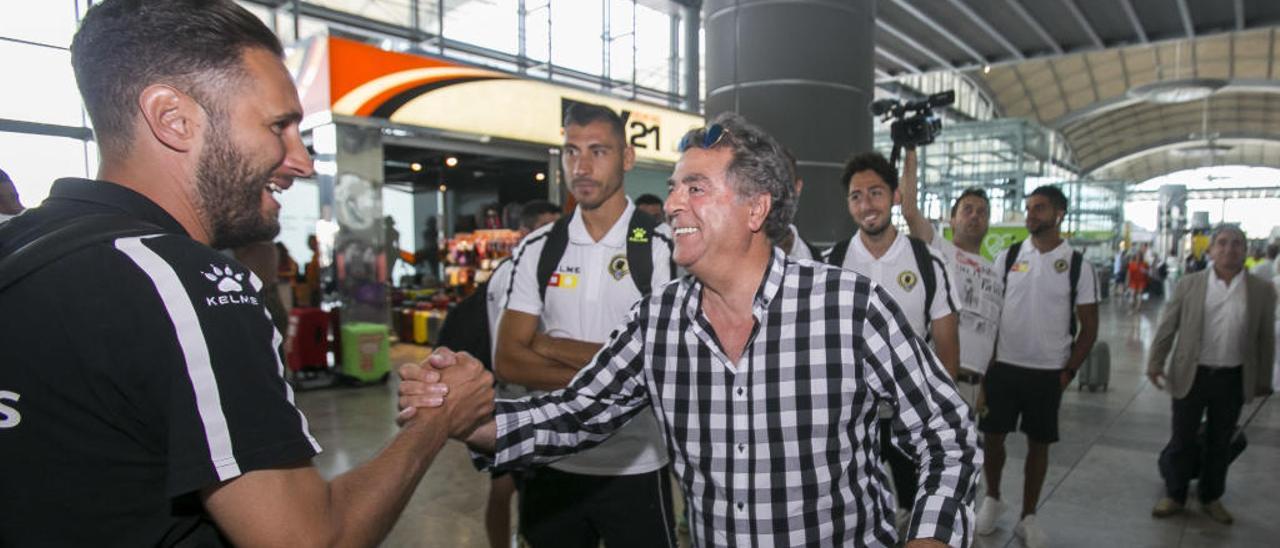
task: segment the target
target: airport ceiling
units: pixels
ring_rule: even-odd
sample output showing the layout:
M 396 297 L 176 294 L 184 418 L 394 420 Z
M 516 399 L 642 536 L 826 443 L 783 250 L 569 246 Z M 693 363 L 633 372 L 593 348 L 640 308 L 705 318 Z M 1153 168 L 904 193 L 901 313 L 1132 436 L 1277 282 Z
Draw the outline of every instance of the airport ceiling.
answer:
M 1140 181 L 1182 169 L 1229 164 L 1280 166 L 1280 90 L 1276 29 L 1280 22 L 1280 2 L 1271 0 L 877 0 L 876 72 L 878 81 L 932 71 L 955 71 L 967 76 L 992 102 L 997 112 L 1006 117 L 1024 117 L 1061 132 L 1073 152 L 1075 166 L 1098 179 Z M 1156 102 L 1196 96 L 1197 90 L 1213 92 L 1204 98 L 1180 102 Z

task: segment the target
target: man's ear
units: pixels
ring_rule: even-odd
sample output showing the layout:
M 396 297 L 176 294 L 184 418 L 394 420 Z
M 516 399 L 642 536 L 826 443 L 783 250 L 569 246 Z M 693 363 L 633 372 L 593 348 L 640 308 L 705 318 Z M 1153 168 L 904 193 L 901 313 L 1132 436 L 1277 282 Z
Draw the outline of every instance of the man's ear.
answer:
M 190 152 L 202 133 L 201 129 L 206 115 L 200 105 L 188 95 L 166 84 L 153 84 L 143 89 L 138 98 L 141 114 L 150 135 L 165 146 L 177 152 Z
M 628 172 L 632 170 L 634 166 L 636 156 L 634 147 L 630 145 L 625 145 L 623 149 L 623 168 L 624 172 Z
M 764 225 L 772 206 L 772 197 L 770 193 L 766 192 L 762 192 L 749 199 L 750 209 L 748 219 L 748 223 L 749 229 L 753 232 L 760 231 Z

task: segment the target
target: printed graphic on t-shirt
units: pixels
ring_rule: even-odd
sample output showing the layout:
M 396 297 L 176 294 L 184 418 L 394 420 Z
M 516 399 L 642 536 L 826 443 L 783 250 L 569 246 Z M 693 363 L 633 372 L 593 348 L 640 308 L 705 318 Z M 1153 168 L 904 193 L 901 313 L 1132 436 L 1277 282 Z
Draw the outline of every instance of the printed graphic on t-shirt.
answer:
M 548 282 L 548 287 L 554 287 L 564 289 L 573 289 L 577 287 L 579 282 L 579 277 L 575 274 L 557 272 L 552 275 Z

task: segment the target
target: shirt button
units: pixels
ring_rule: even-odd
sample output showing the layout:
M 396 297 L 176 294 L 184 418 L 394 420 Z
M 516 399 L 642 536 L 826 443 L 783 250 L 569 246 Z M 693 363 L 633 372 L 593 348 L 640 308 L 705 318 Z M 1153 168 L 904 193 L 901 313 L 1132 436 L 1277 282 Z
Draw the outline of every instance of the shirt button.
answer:
M 745 392 L 746 391 L 742 388 L 740 386 L 737 390 L 737 395 L 739 396 L 743 396 Z
M 741 442 L 738 446 L 739 453 L 740 452 L 744 452 L 745 450 L 745 444 L 741 444 Z
M 738 503 L 737 504 L 738 510 L 740 511 L 744 509 L 744 503 L 740 502 Z

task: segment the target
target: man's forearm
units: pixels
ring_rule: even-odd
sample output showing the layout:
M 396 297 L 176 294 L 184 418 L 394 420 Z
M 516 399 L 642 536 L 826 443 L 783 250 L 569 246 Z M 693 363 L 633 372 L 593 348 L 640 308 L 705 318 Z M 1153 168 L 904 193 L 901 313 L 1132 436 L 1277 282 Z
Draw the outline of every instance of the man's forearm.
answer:
M 335 546 L 373 546 L 382 542 L 402 512 L 429 466 L 448 439 L 448 419 L 443 409 L 420 409 L 416 415 L 375 458 L 333 479 L 329 484 L 329 501 L 330 514 L 336 533 L 333 537 Z
M 1087 358 L 1096 341 L 1096 329 L 1082 329 L 1081 334 L 1077 337 L 1072 346 L 1072 351 L 1065 368 L 1073 372 L 1079 369 Z
M 601 344 L 556 337 L 540 336 L 535 338 L 534 349 L 539 355 L 553 360 L 562 365 L 573 368 L 575 371 L 589 364 L 602 347 Z
M 521 385 L 536 390 L 550 391 L 565 387 L 577 373 L 577 368 L 570 367 L 536 352 L 531 348 L 520 345 L 512 345 L 517 347 L 504 349 L 500 346 L 495 366 L 495 374 L 500 380 Z

